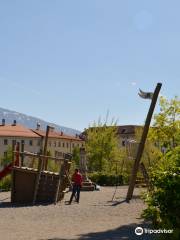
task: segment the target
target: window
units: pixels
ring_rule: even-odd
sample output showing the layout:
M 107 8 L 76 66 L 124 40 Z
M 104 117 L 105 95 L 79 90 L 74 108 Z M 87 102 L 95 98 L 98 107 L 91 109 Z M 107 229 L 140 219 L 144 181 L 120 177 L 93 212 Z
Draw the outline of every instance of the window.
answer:
M 123 128 L 121 134 L 122 132 L 122 134 L 126 132 L 126 130 L 127 129 Z
M 85 144 L 82 144 L 82 148 L 84 145 Z
M 54 143 L 54 147 L 56 147 L 56 140 Z
M 69 144 L 67 142 L 66 145 L 67 149 L 69 146 Z
M 40 146 L 41 144 L 41 140 L 37 140 L 37 146 Z
M 59 140 L 58 145 L 58 147 L 61 147 L 61 142 Z
M 14 145 L 16 145 L 16 140 L 12 140 L 12 145 L 16 146 Z
M 58 153 L 57 156 L 60 157 L 62 156 L 62 152 L 56 152 Z
M 63 147 L 65 147 L 65 143 L 63 141 L 62 146 Z
M 122 141 L 122 146 L 125 146 L 125 140 Z
M 7 151 L 4 152 L 4 157 L 7 157 Z
M 33 140 L 29 140 L 29 145 L 32 146 L 33 146 Z
M 6 139 L 4 139 L 4 145 L 8 145 L 8 140 Z
M 74 143 L 72 143 L 72 147 L 74 148 Z
M 56 151 L 55 152 L 55 157 L 61 157 L 63 155 L 62 152 Z

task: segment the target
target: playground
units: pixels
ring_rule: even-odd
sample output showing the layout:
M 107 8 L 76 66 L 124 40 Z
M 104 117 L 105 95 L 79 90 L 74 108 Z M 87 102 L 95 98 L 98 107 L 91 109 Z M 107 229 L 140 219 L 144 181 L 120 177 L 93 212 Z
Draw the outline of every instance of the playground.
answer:
M 114 191 L 114 187 L 101 187 L 101 191 L 81 192 L 81 199 L 79 204 L 74 202 L 70 207 L 67 203 L 70 197 L 70 193 L 65 194 L 64 199 L 56 204 L 44 205 L 25 206 L 17 207 L 19 206 L 12 207 L 10 200 L 10 192 L 0 192 L 0 210 L 1 214 L 0 223 L 0 235 L 2 239 L 15 240 L 15 239 L 22 240 L 30 239 L 33 240 L 62 240 L 75 239 L 85 240 L 92 239 L 97 240 L 104 239 L 102 240 L 136 239 L 140 239 L 135 235 L 134 231 L 137 226 L 147 226 L 140 217 L 142 210 L 145 206 L 143 202 L 140 198 L 140 193 L 146 189 L 144 188 L 135 188 L 132 200 L 128 203 L 125 201 L 128 187 L 126 186 L 122 186 L 117 189 L 115 197 L 112 203 L 112 196 Z M 143 239 L 149 239 L 150 235 L 146 234 Z
M 145 124 L 137 152 L 129 182 L 129 186 L 116 187 L 115 192 L 113 187 L 102 187 L 100 192 L 95 190 L 92 182 L 87 178 L 86 171 L 86 158 L 85 149 L 80 149 L 80 167 L 83 177 L 83 183 L 82 188 L 87 191 L 82 191 L 81 196 L 80 204 L 74 203 L 69 207 L 70 192 L 65 189 L 72 186 L 69 174 L 72 154 L 64 154 L 62 158 L 52 157 L 47 154 L 48 135 L 51 127 L 47 126 L 44 148 L 38 153 L 25 152 L 23 144 L 17 144 L 12 147 L 12 162 L 0 172 L 0 179 L 11 173 L 12 178 L 11 182 L 11 192 L 0 193 L 0 206 L 1 210 L 0 227 L 0 236 L 4 239 L 18 239 L 65 240 L 72 239 L 76 240 L 101 239 L 106 240 L 133 239 L 139 239 L 139 236 L 135 234 L 136 227 L 149 228 L 148 224 L 143 222 L 140 216 L 145 205 L 140 196 L 142 191 L 147 190 L 135 187 L 138 168 L 141 168 L 147 188 L 150 188 L 148 175 L 144 166 L 140 162 L 148 132 L 152 115 L 161 85 L 157 84 Z M 47 167 L 49 160 L 58 162 L 59 168 L 59 172 L 50 172 Z M 33 158 L 33 163 L 32 168 L 25 166 L 25 157 Z M 142 239 L 153 239 L 153 235 L 144 234 Z M 34 163 L 35 157 L 37 160 L 37 168 L 35 168 Z

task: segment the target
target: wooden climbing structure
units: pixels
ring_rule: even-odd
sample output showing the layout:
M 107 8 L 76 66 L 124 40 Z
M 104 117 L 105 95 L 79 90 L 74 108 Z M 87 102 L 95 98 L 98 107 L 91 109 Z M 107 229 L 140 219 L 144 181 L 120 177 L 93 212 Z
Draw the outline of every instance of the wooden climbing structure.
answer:
M 71 163 L 68 155 L 63 158 L 53 158 L 54 160 L 59 161 L 59 173 L 55 172 L 46 171 L 42 169 L 43 160 L 47 157 L 43 155 L 35 155 L 38 159 L 39 164 L 38 165 L 38 169 L 30 168 L 19 166 L 12 166 L 12 177 L 11 200 L 12 203 L 30 204 L 41 203 L 56 203 L 64 198 L 64 194 L 66 189 L 69 184 L 68 175 Z M 34 157 L 35 154 L 24 152 L 20 152 L 20 154 L 26 155 Z M 52 157 L 46 156 L 50 159 Z
M 24 147 L 21 148 L 21 152 L 17 150 L 13 151 L 12 168 L 11 170 L 12 174 L 11 200 L 12 203 L 17 204 L 25 204 L 48 203 L 55 203 L 55 204 L 59 201 L 63 199 L 66 189 L 70 185 L 68 173 L 69 173 L 71 162 L 71 154 L 64 154 L 62 158 L 48 156 L 46 151 L 49 128 L 48 125 L 47 130 L 46 139 L 43 154 L 37 153 L 33 153 L 24 151 Z M 47 170 L 48 161 L 55 161 L 59 168 L 59 172 L 51 172 Z M 29 159 L 33 159 L 33 163 L 36 158 L 37 166 L 31 168 L 23 166 L 24 160 L 26 156 Z M 22 160 L 19 161 L 19 165 L 13 163 L 17 163 L 17 158 Z

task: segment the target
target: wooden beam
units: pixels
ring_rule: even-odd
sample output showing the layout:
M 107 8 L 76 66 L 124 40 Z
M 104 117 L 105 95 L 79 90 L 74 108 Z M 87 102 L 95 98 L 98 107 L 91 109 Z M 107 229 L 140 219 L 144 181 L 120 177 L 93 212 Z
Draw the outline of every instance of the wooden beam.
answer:
M 41 175 L 42 170 L 43 166 L 43 158 L 39 157 L 38 166 L 38 172 L 36 178 L 34 189 L 33 202 L 34 205 L 36 203 L 37 195 L 39 187 L 39 186 Z
M 45 143 L 44 146 L 43 154 L 44 156 L 47 155 L 47 148 L 48 140 L 49 132 L 51 128 L 49 125 L 48 125 L 46 129 Z M 47 170 L 48 160 L 48 158 L 44 158 L 43 169 L 43 170 Z
M 23 155 L 28 156 L 34 158 L 35 157 L 40 158 L 38 157 L 48 158 L 54 160 L 64 161 L 64 158 L 61 158 L 49 156 L 45 156 L 41 154 L 41 155 L 38 154 L 25 151 L 23 152 L 19 152 L 20 155 Z M 16 151 L 13 152 L 16 153 Z
M 141 140 L 138 147 L 137 153 L 131 175 L 130 180 L 129 186 L 126 198 L 126 201 L 129 202 L 129 201 L 132 197 L 134 189 L 137 173 L 139 166 L 140 161 L 142 156 L 145 144 L 148 132 L 151 120 L 154 110 L 158 97 L 162 84 L 160 83 L 158 83 L 155 89 L 152 99 L 151 103 L 146 119 L 145 124 L 141 138 Z
M 24 141 L 23 139 L 21 142 L 21 151 L 23 154 L 24 150 L 24 144 L 25 146 Z M 24 166 L 24 154 L 19 155 L 21 156 L 21 165 L 19 166 Z
M 59 193 L 60 187 L 62 183 L 63 179 L 63 176 L 67 167 L 67 164 L 68 160 L 66 160 L 65 160 L 63 165 L 62 163 L 59 173 L 59 177 L 56 190 L 54 204 L 56 204 L 58 200 Z
M 14 200 L 14 188 L 15 190 L 14 185 L 15 181 L 14 180 L 15 176 L 14 175 L 14 169 L 13 169 L 15 161 L 15 153 L 14 155 L 15 148 L 15 144 L 13 141 L 12 148 L 12 164 L 11 179 L 11 202 L 15 201 Z

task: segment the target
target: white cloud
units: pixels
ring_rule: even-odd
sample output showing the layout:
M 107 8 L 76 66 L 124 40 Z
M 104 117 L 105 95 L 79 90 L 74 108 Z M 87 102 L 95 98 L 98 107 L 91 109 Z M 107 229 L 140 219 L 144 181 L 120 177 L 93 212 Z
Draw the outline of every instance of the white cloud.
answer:
M 132 86 L 136 86 L 138 84 L 134 81 L 132 82 L 131 83 Z

